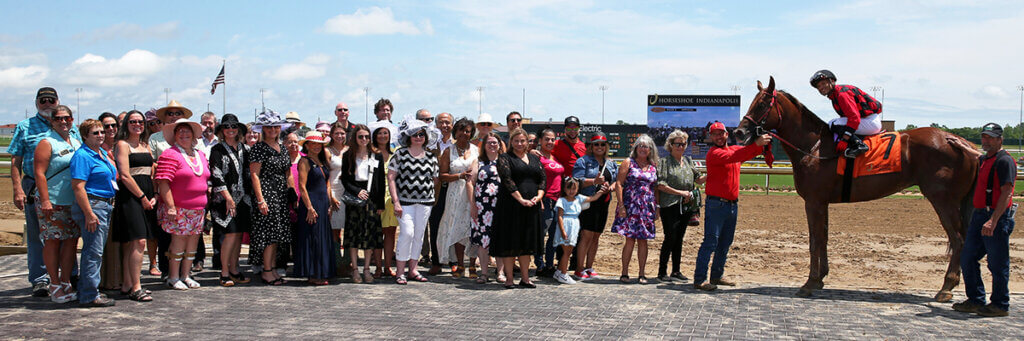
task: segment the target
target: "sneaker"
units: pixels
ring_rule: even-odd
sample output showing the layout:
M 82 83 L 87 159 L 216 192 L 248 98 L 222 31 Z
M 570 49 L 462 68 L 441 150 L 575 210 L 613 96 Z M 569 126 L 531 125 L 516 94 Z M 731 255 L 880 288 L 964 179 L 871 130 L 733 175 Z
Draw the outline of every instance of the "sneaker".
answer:
M 570 277 L 566 274 L 562 273 L 558 270 L 554 276 L 554 277 L 557 281 L 563 284 L 575 284 L 576 282 Z
M 978 309 L 976 313 L 980 316 L 989 317 L 999 317 L 1008 316 L 1008 311 L 1002 309 L 992 304 L 987 305 L 982 307 Z
M 706 282 L 703 282 L 705 283 L 699 284 L 695 283 L 694 286 L 695 289 L 706 291 L 713 291 L 717 289 L 717 285 Z
M 718 279 L 711 279 L 710 282 L 711 284 L 719 286 L 736 286 L 736 283 L 730 280 L 724 278 L 720 278 Z
M 968 299 L 962 302 L 952 304 L 952 307 L 955 311 L 967 313 L 977 313 L 984 305 L 976 303 L 976 302 Z
M 700 224 L 700 218 L 699 214 L 695 214 L 691 216 L 687 224 L 689 226 L 699 226 Z
M 187 286 L 190 289 L 197 289 L 201 287 L 201 285 L 190 277 L 186 277 L 183 281 Z
M 680 273 L 681 272 L 676 272 L 669 275 L 673 278 L 679 279 L 680 280 L 684 282 L 687 281 L 689 281 L 689 278 L 688 278 Z
M 580 272 L 578 271 L 574 273 L 574 276 L 578 278 L 579 281 L 584 281 L 590 278 L 590 276 L 584 271 L 585 272 Z
M 170 288 L 177 290 L 182 290 L 180 291 L 188 290 L 188 286 L 180 280 L 178 279 L 168 279 L 167 284 Z
M 593 268 L 589 268 L 585 270 L 584 270 L 588 276 L 589 279 L 596 279 L 600 278 L 596 272 Z
M 109 307 L 115 305 L 115 301 L 105 297 L 101 296 L 91 302 L 79 303 L 79 307 L 85 308 L 104 307 Z
M 32 297 L 48 297 L 49 293 L 47 287 L 50 284 L 44 281 L 40 281 L 33 284 L 32 291 Z

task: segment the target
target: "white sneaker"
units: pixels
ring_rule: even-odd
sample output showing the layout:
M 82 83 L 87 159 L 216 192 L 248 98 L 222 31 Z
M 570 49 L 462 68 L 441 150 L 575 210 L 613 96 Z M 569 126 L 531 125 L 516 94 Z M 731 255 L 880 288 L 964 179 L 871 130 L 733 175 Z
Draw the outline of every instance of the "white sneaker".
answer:
M 563 284 L 575 284 L 576 282 L 571 278 L 565 274 L 560 272 L 555 272 L 554 278 L 559 282 Z
M 201 285 L 190 277 L 185 277 L 184 282 L 190 290 L 191 289 L 197 289 L 201 287 Z
M 593 268 L 588 268 L 584 270 L 588 275 L 588 279 L 598 279 L 600 278 Z
M 175 280 L 168 279 L 167 281 L 167 285 L 172 288 L 176 290 L 182 290 L 180 291 L 188 290 L 189 287 L 179 279 L 173 279 Z

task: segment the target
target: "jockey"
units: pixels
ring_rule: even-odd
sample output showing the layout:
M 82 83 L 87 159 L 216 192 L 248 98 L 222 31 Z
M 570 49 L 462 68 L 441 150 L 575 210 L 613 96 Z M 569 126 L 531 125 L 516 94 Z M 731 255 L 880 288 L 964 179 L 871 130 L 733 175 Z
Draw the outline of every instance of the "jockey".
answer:
M 833 107 L 840 117 L 833 119 L 829 122 L 830 130 L 840 138 L 836 150 L 844 150 L 844 157 L 853 158 L 869 150 L 866 146 L 858 136 L 866 136 L 879 134 L 882 130 L 880 114 L 882 110 L 881 103 L 855 86 L 849 85 L 837 85 L 835 76 L 830 70 L 819 70 L 811 77 L 810 84 L 822 94 L 831 100 Z

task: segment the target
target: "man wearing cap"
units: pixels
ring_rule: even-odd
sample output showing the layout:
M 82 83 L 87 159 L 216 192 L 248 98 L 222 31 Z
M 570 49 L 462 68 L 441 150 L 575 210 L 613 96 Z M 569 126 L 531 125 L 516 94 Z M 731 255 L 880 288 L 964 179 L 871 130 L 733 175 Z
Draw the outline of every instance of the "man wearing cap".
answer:
M 1007 316 L 1009 307 L 1009 294 L 1008 285 L 1010 265 L 1009 248 L 1009 237 L 1015 225 L 1014 217 L 1018 206 L 1012 202 L 1016 172 L 1016 167 L 1012 156 L 1002 149 L 1002 128 L 998 124 L 989 123 L 982 127 L 982 148 L 985 154 L 979 156 L 979 167 L 973 200 L 974 209 L 967 232 L 960 259 L 967 300 L 953 305 L 953 309 L 988 317 Z M 991 304 L 986 305 L 985 289 L 981 275 L 979 261 L 985 255 L 992 278 Z M 973 148 L 962 148 L 975 153 Z
M 757 137 L 754 144 L 743 146 L 727 146 L 728 134 L 724 124 L 716 121 L 708 127 L 713 145 L 706 154 L 706 168 L 707 172 L 704 237 L 698 252 L 693 283 L 695 288 L 708 291 L 717 289 L 717 285 L 735 286 L 735 283 L 722 278 L 729 249 L 733 240 L 737 217 L 737 206 L 739 191 L 740 166 L 744 162 L 751 159 L 762 152 L 764 146 L 771 142 L 771 137 L 767 134 Z M 708 262 L 711 258 L 714 253 L 714 260 L 711 266 L 711 281 L 707 283 Z
M 57 93 L 51 86 L 38 89 L 35 103 L 38 113 L 34 116 L 20 121 L 15 128 L 8 150 L 12 157 L 10 172 L 12 181 L 14 205 L 25 212 L 27 253 L 28 279 L 33 289 L 33 296 L 40 297 L 48 296 L 47 286 L 50 282 L 43 262 L 42 253 L 43 245 L 39 235 L 40 231 L 34 200 L 35 187 L 34 170 L 34 159 L 35 149 L 39 141 L 43 139 L 51 128 L 50 117 L 60 103 Z M 72 129 L 69 134 L 73 139 L 81 140 L 77 129 Z
M 429 275 L 436 275 L 440 273 L 442 269 L 439 259 L 436 241 L 438 237 L 439 229 L 439 223 L 443 216 L 447 193 L 447 184 L 439 181 L 435 185 L 435 192 L 438 193 L 436 202 L 429 218 L 428 233 L 424 241 L 425 245 L 422 250 L 422 256 L 430 260 L 431 267 L 428 272 Z M 452 114 L 443 112 L 437 115 L 435 122 L 435 127 L 440 131 L 441 136 L 430 151 L 439 158 L 444 151 L 454 144 L 452 137 L 453 119 Z
M 349 121 L 350 110 L 345 102 L 340 102 L 335 106 L 336 123 L 340 123 L 345 127 L 346 133 L 355 127 L 355 125 Z
M 574 116 L 569 116 L 564 121 L 564 132 L 563 137 L 557 141 L 552 151 L 555 160 L 565 168 L 565 174 L 572 174 L 573 169 L 578 158 L 585 154 L 586 150 L 586 145 L 580 140 L 579 135 L 581 125 L 579 119 Z
M 192 115 L 192 111 L 184 107 L 175 100 L 171 100 L 166 107 L 157 110 L 156 113 L 157 117 L 165 124 L 171 124 L 180 118 L 189 119 Z M 164 150 L 168 149 L 172 146 L 166 139 L 162 131 L 150 135 L 149 142 L 152 149 L 154 159 L 158 159 Z

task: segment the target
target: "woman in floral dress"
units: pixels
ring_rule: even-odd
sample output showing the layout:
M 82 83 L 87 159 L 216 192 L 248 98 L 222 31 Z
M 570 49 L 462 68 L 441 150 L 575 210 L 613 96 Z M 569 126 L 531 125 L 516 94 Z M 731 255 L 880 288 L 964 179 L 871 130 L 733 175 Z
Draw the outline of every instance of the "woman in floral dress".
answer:
M 629 158 L 623 161 L 618 170 L 616 194 L 617 199 L 616 216 L 611 230 L 627 238 L 622 253 L 622 274 L 619 281 L 626 283 L 630 282 L 628 269 L 631 259 L 634 244 L 637 244 L 637 252 L 639 264 L 639 284 L 646 284 L 645 269 L 648 249 L 647 241 L 655 238 L 655 221 L 657 217 L 657 198 L 654 194 L 657 181 L 656 167 L 658 160 L 657 153 L 653 140 L 646 134 L 639 136 L 634 143 Z
M 470 211 L 473 221 L 471 228 L 471 244 L 477 248 L 482 271 L 481 275 L 477 279 L 477 283 L 482 284 L 488 282 L 488 272 L 490 236 L 488 230 L 492 224 L 497 201 L 500 180 L 497 169 L 497 160 L 500 150 L 502 141 L 496 133 L 488 133 L 483 139 L 482 145 L 485 151 L 480 154 L 476 172 L 472 175 L 473 183 L 473 200 L 475 204 L 470 206 Z M 499 281 L 504 282 L 503 273 L 503 262 L 497 262 L 497 273 L 499 277 Z

